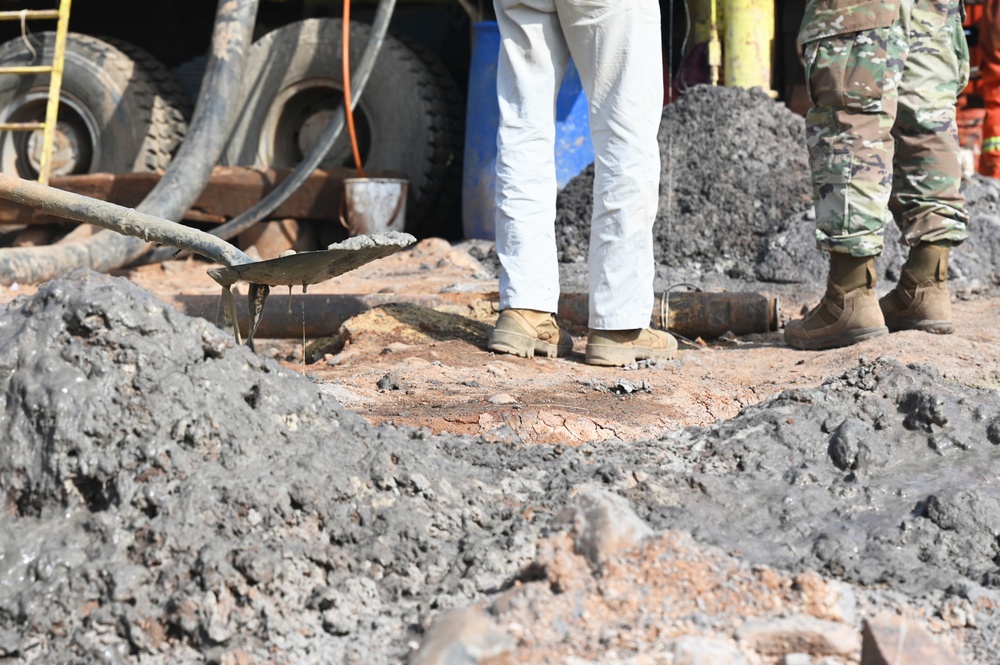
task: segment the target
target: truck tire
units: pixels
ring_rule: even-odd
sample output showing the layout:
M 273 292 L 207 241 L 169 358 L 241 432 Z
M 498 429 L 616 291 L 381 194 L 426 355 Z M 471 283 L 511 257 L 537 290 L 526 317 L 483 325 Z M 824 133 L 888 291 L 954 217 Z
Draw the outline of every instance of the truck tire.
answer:
M 169 72 L 154 58 L 140 48 L 120 42 L 116 45 L 87 35 L 68 33 L 55 152 L 53 158 L 53 176 L 101 172 L 159 171 L 166 168 L 186 133 L 186 99 Z M 5 74 L 0 77 L 0 122 L 44 121 L 49 82 L 49 74 L 19 75 Z M 36 178 L 42 135 L 40 130 L 31 132 L 0 132 L 0 171 L 31 179 Z M 55 32 L 42 32 L 30 36 L 36 55 L 32 54 L 21 37 L 0 44 L 0 66 L 48 64 L 52 62 L 55 40 Z
M 364 168 L 375 170 L 397 170 L 408 177 L 407 229 L 426 228 L 425 216 L 439 208 L 439 196 L 450 168 L 460 159 L 462 112 L 456 87 L 444 68 L 432 69 L 426 62 L 430 54 L 417 52 L 388 35 L 355 111 L 355 124 Z M 294 168 L 313 145 L 344 97 L 341 72 L 342 22 L 338 19 L 309 19 L 277 28 L 253 44 L 248 55 L 244 108 L 222 158 L 225 164 Z M 354 168 L 354 164 L 346 129 L 320 166 Z M 359 63 L 371 29 L 366 24 L 351 23 L 351 65 Z

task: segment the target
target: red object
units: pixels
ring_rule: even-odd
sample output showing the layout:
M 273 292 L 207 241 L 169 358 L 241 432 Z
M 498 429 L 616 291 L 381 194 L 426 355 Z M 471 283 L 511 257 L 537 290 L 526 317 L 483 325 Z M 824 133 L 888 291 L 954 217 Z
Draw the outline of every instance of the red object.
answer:
M 979 90 L 985 109 L 982 131 L 983 136 L 982 151 L 978 167 L 979 173 L 1000 179 L 1000 0 L 987 0 L 980 6 L 973 6 L 968 9 L 980 9 L 978 50 L 980 76 L 978 81 Z
M 974 101 L 970 103 L 970 96 L 981 100 L 982 94 L 982 81 L 980 77 L 973 76 L 961 94 L 959 106 L 968 105 L 980 105 Z M 981 3 L 974 5 L 966 5 L 966 19 L 962 26 L 968 28 L 982 25 L 983 19 L 984 7 Z M 981 70 L 982 58 L 982 36 L 980 31 L 980 40 L 978 44 L 974 44 L 969 46 L 970 66 L 973 71 Z

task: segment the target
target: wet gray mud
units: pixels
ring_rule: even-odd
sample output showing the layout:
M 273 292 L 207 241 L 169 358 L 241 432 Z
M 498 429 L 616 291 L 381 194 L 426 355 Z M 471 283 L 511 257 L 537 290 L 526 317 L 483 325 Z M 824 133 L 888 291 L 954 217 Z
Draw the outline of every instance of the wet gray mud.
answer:
M 429 435 L 426 431 L 374 428 L 340 406 L 307 378 L 254 355 L 208 323 L 180 315 L 126 280 L 77 271 L 0 310 L 0 490 L 5 502 L 0 519 L 0 659 L 20 663 L 193 663 L 200 662 L 397 663 L 435 614 L 496 593 L 518 577 L 575 487 L 595 483 L 622 494 L 655 529 L 681 529 L 744 558 L 793 570 L 813 568 L 855 583 L 873 585 L 917 604 L 949 596 L 995 594 L 1000 582 L 1000 407 L 995 393 L 950 385 L 928 367 L 904 367 L 890 359 L 869 360 L 814 389 L 787 391 L 715 426 L 682 430 L 658 441 L 592 443 L 575 448 L 526 445 L 495 433 L 490 439 Z M 981 616 L 972 650 L 987 663 L 1000 647 L 996 621 Z
M 660 194 L 654 237 L 658 290 L 683 281 L 702 288 L 793 290 L 799 285 L 821 286 L 825 282 L 827 257 L 815 247 L 815 227 L 804 120 L 758 89 L 694 86 L 664 110 L 658 137 L 661 161 Z M 974 293 L 996 286 L 1000 239 L 1000 182 L 977 175 L 963 183 L 970 215 L 970 239 L 951 254 L 950 277 L 957 292 Z M 585 265 L 588 248 L 594 174 L 592 165 L 569 183 L 557 198 L 556 237 L 564 283 L 572 289 L 585 289 Z M 898 228 L 891 226 L 885 231 L 885 250 L 878 260 L 881 292 L 889 290 L 898 278 L 906 250 L 900 245 Z

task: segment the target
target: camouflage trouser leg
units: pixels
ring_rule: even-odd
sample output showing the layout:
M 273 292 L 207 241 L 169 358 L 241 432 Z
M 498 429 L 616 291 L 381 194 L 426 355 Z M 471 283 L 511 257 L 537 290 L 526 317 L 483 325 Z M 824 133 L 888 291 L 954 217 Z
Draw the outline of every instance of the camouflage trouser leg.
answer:
M 954 30 L 962 37 L 957 1 L 902 0 L 899 17 L 891 26 L 824 38 L 805 44 L 806 65 L 813 107 L 806 119 L 817 216 L 817 243 L 820 249 L 867 257 L 881 253 L 883 229 L 892 216 L 889 209 L 890 193 L 907 243 L 916 244 L 920 239 L 957 243 L 964 239 L 966 216 L 958 189 L 960 184 L 954 102 L 967 76 L 967 53 L 958 47 Z M 896 169 L 901 181 L 893 188 L 894 156 L 905 163 Z M 900 140 L 898 153 L 893 141 Z
M 909 52 L 899 89 L 897 118 L 892 133 L 896 143 L 894 178 L 890 207 L 901 230 L 903 243 L 912 247 L 921 241 L 952 245 L 959 244 L 967 238 L 967 217 L 964 198 L 960 191 L 961 179 L 955 105 L 957 97 L 969 80 L 969 54 L 957 3 L 932 3 L 925 0 L 914 3 L 911 20 Z

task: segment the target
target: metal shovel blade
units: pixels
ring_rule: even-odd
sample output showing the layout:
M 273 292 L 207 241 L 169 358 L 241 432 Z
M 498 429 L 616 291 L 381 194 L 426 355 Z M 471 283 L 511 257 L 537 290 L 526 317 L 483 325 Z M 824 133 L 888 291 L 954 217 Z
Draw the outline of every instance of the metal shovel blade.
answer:
M 415 239 L 411 234 L 390 231 L 385 233 L 353 237 L 339 243 L 332 244 L 325 250 L 297 253 L 273 259 L 211 269 L 209 273 L 218 283 L 225 285 L 241 281 L 271 286 L 305 286 L 322 282 L 345 273 L 377 259 L 387 256 L 414 243 Z

